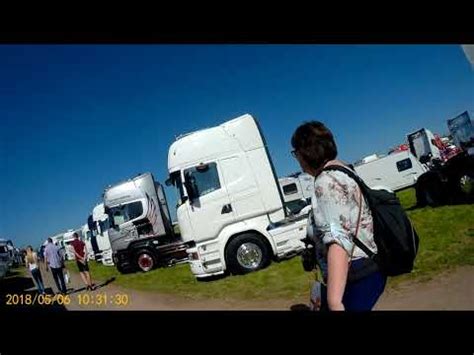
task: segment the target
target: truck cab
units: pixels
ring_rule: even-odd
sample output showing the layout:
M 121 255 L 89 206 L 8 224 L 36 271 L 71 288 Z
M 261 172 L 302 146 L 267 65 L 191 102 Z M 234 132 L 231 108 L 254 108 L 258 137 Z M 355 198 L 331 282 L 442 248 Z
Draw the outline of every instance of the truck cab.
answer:
M 112 249 L 110 240 L 109 236 L 110 226 L 110 222 L 109 215 L 105 211 L 104 203 L 98 203 L 93 209 L 92 215 L 93 227 L 93 232 L 95 235 L 96 242 L 101 256 L 100 260 L 104 265 L 109 266 L 113 265 Z
M 285 177 L 282 177 L 278 179 L 284 201 L 285 208 L 287 209 L 288 214 L 292 214 L 297 216 L 307 214 L 311 211 L 311 198 L 314 187 L 314 177 L 305 173 L 296 173 Z
M 181 260 L 188 256 L 178 252 L 186 249 L 180 245 L 180 239 L 174 232 L 165 195 L 161 184 L 154 180 L 152 173 L 146 173 L 108 187 L 104 192 L 104 204 L 111 223 L 110 236 L 114 259 L 118 269 L 122 272 L 134 270 L 148 271 L 159 265 L 172 262 L 175 258 Z
M 85 241 L 87 252 L 87 260 L 93 260 L 95 259 L 95 255 L 94 250 L 92 243 L 92 233 L 89 228 L 88 224 L 84 224 L 81 229 L 82 236 L 84 243 Z
M 442 161 L 441 151 L 439 147 L 435 144 L 436 140 L 434 135 L 429 129 L 423 128 L 418 130 L 407 135 L 408 142 L 410 151 L 421 163 L 430 165 L 434 161 Z
M 269 264 L 272 259 L 278 259 L 295 255 L 303 249 L 304 245 L 301 241 L 306 233 L 306 215 L 296 218 L 288 217 L 284 205 L 284 201 L 275 171 L 262 134 L 257 122 L 251 115 L 247 114 L 214 127 L 198 131 L 179 137 L 170 147 L 168 155 L 168 167 L 169 177 L 167 184 L 175 186 L 178 195 L 177 218 L 183 241 L 193 241 L 196 245 L 188 250 L 192 272 L 199 278 L 222 274 L 227 270 L 234 274 L 240 274 L 258 270 Z
M 75 255 L 72 249 L 72 248 L 71 244 L 74 239 L 73 234 L 75 232 L 73 229 L 69 229 L 66 233 L 65 231 L 63 238 L 65 250 L 65 260 L 75 260 Z

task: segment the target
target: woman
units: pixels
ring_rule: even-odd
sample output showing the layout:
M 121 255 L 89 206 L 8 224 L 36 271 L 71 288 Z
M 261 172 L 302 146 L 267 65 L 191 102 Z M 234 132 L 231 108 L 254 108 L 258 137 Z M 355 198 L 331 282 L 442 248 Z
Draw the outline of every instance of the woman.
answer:
M 314 120 L 303 124 L 297 128 L 292 137 L 291 142 L 293 149 L 292 154 L 298 161 L 303 171 L 315 177 L 314 194 L 312 198 L 314 235 L 313 235 L 318 263 L 323 276 L 321 291 L 320 310 L 353 310 L 358 311 L 371 310 L 384 290 L 387 278 L 379 272 L 374 264 L 363 251 L 353 243 L 354 235 L 374 253 L 378 251 L 373 236 L 373 222 L 370 210 L 356 182 L 342 171 L 322 170 L 331 165 L 339 165 L 349 167 L 337 159 L 337 148 L 331 131 L 321 123 Z
M 26 266 L 27 266 L 30 271 L 31 275 L 37 286 L 38 290 L 41 294 L 45 294 L 45 292 L 41 274 L 39 267 L 38 259 L 37 255 L 33 250 L 32 246 L 28 246 L 27 249 L 27 253 L 25 259 Z

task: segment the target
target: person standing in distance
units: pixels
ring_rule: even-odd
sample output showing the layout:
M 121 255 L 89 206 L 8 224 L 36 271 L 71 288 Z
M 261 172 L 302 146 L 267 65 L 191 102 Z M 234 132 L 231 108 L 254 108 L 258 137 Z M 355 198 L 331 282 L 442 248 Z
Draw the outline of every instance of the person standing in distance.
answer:
M 79 239 L 78 232 L 73 234 L 74 239 L 71 245 L 72 245 L 76 261 L 81 277 L 85 285 L 87 290 L 92 290 L 96 287 L 92 282 L 89 270 L 87 259 L 87 252 L 86 245 L 83 241 Z

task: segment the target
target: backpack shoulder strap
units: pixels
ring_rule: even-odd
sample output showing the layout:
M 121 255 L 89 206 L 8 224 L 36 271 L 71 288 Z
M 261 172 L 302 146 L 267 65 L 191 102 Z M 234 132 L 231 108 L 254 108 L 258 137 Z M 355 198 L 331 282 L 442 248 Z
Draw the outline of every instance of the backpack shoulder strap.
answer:
M 338 165 L 327 165 L 322 171 L 329 171 L 331 170 L 340 171 L 344 173 L 354 180 L 358 185 L 362 194 L 362 195 L 366 195 L 368 191 L 368 187 L 352 170 L 342 166 Z M 358 240 L 357 235 L 353 237 L 354 244 L 362 250 L 371 258 L 375 255 L 359 238 Z M 360 207 L 362 209 L 362 203 Z
M 367 194 L 368 186 L 362 181 L 358 175 L 357 175 L 350 169 L 340 165 L 328 165 L 322 170 L 325 171 L 330 171 L 330 170 L 343 172 L 344 173 L 354 180 L 358 185 L 361 190 L 361 192 L 365 195 Z

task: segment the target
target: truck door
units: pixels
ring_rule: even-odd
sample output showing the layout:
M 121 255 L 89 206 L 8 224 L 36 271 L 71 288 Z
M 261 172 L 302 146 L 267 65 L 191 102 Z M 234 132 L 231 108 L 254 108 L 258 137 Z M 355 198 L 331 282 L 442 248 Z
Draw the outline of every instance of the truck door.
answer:
M 215 238 L 222 229 L 228 224 L 234 221 L 234 211 L 221 173 L 216 162 L 207 162 L 184 170 L 184 183 L 187 193 L 188 198 L 185 203 L 186 204 L 190 223 L 194 235 L 194 239 L 200 241 Z
M 95 255 L 100 253 L 100 250 L 96 239 L 97 233 L 95 225 L 95 223 L 93 220 L 93 216 L 91 215 L 89 215 L 88 220 L 87 220 L 90 233 L 91 233 L 91 240 L 90 238 L 92 248 Z

